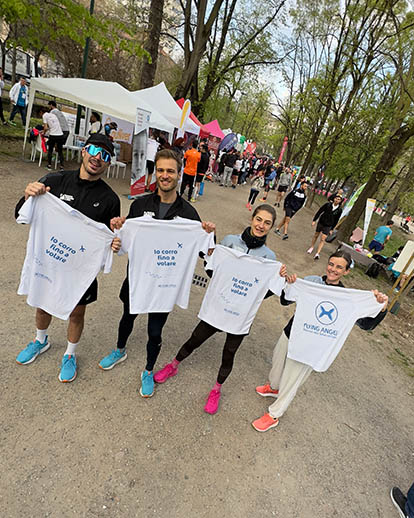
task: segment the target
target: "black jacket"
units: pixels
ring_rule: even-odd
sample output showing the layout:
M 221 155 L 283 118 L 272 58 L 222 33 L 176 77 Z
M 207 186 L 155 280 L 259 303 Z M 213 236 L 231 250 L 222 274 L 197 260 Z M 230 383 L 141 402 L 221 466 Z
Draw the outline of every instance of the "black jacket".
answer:
M 210 155 L 206 152 L 201 152 L 201 158 L 197 165 L 197 174 L 205 174 L 208 169 L 209 165 L 209 161 Z
M 322 205 L 313 217 L 313 221 L 317 221 L 319 217 L 319 224 L 325 227 L 329 227 L 332 229 L 336 226 L 342 214 L 342 210 L 339 205 L 334 211 L 332 202 L 327 202 L 326 204 Z
M 299 190 L 292 190 L 286 197 L 284 203 L 284 209 L 289 208 L 296 212 L 303 206 L 306 200 L 306 193 L 301 189 L 297 189 Z
M 374 329 L 385 317 L 387 310 L 381 311 L 374 317 L 369 317 L 361 318 L 356 321 L 356 325 L 364 330 L 370 331 Z M 284 329 L 284 332 L 287 338 L 290 338 L 290 334 L 294 319 L 294 315 L 293 315 Z M 281 305 L 287 306 L 295 302 L 286 299 L 284 290 L 283 289 L 280 298 Z M 340 282 L 334 286 L 341 287 L 345 286 Z M 322 276 L 323 281 L 328 285 L 326 282 L 326 276 Z
M 138 197 L 131 205 L 127 218 L 128 219 L 142 216 L 146 213 L 151 213 L 155 219 L 159 219 L 160 196 L 156 193 L 157 192 Z M 201 220 L 197 212 L 189 202 L 185 201 L 177 192 L 177 197 L 175 201 L 171 206 L 163 219 L 170 220 L 177 216 L 192 220 L 201 221 Z M 121 300 L 125 305 L 129 305 L 129 290 L 128 267 L 127 268 L 127 275 L 121 287 L 119 296 Z
M 79 176 L 80 170 L 68 171 L 48 173 L 38 181 L 51 188 L 50 193 L 54 195 L 75 209 L 95 221 L 106 224 L 109 228 L 111 219 L 120 215 L 120 200 L 117 194 L 101 179 L 94 181 L 82 180 Z M 16 205 L 15 213 L 15 217 L 18 218 L 18 213 L 25 200 L 23 196 Z
M 160 219 L 159 214 L 160 198 L 157 192 L 145 195 L 138 198 L 131 204 L 127 219 L 132 218 L 139 217 L 147 213 L 152 213 L 155 219 Z M 171 206 L 163 219 L 170 220 L 177 216 L 192 220 L 201 221 L 201 220 L 197 212 L 191 204 L 186 201 L 177 193 L 177 197 L 175 201 Z
M 237 157 L 235 153 L 227 153 L 224 157 L 224 164 L 225 166 L 233 168 L 235 163 L 237 159 Z

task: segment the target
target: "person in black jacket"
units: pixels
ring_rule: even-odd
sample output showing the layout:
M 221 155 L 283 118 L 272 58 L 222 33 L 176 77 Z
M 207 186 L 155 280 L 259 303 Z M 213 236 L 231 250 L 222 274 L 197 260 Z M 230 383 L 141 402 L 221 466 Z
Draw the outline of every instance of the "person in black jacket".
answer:
M 201 182 L 203 182 L 204 178 L 209 166 L 209 162 L 210 156 L 207 145 L 205 144 L 201 144 L 200 147 L 201 156 L 200 161 L 197 165 L 196 184 L 195 191 L 191 200 L 192 202 L 197 200 L 198 195 L 199 191 Z
M 272 397 L 277 400 L 269 406 L 269 412 L 252 422 L 252 426 L 259 432 L 264 432 L 277 426 L 280 418 L 284 413 L 294 398 L 298 389 L 302 385 L 313 370 L 311 366 L 289 358 L 288 353 L 288 344 L 295 315 L 293 315 L 284 329 L 275 347 L 272 362 L 272 368 L 269 374 L 269 383 L 256 387 L 256 393 L 264 397 Z M 341 281 L 342 277 L 349 273 L 352 260 L 350 254 L 344 251 L 337 251 L 329 257 L 325 275 L 321 277 L 314 275 L 305 277 L 304 280 L 322 285 L 344 287 Z M 363 330 L 370 331 L 379 325 L 387 314 L 388 296 L 374 289 L 373 293 L 378 303 L 383 304 L 381 311 L 374 317 L 365 317 L 357 320 L 356 325 Z M 282 305 L 288 305 L 294 303 L 286 299 L 284 291 L 282 291 L 280 301 Z M 287 283 L 292 283 L 296 281 L 296 275 L 286 276 Z
M 155 169 L 157 190 L 153 193 L 144 195 L 136 199 L 131 205 L 127 218 L 114 218 L 111 222 L 111 227 L 115 229 L 121 228 L 126 219 L 139 217 L 149 213 L 156 219 L 162 219 L 171 220 L 177 216 L 193 220 L 201 221 L 197 211 L 186 201 L 180 196 L 176 190 L 181 169 L 181 159 L 173 150 L 165 149 L 158 152 L 155 157 Z M 154 391 L 153 370 L 162 345 L 162 330 L 168 318 L 169 313 L 148 313 L 148 321 L 147 360 L 145 369 L 141 376 L 141 387 L 140 392 L 143 397 L 151 397 Z M 119 296 L 124 305 L 123 314 L 119 324 L 117 346 L 112 352 L 101 360 L 99 367 L 106 371 L 127 359 L 126 345 L 133 328 L 137 314 L 130 314 L 129 303 L 129 283 L 128 274 L 122 285 Z M 208 232 L 215 231 L 215 224 L 203 221 L 202 226 Z
M 291 191 L 286 197 L 284 203 L 285 216 L 277 227 L 274 232 L 280 236 L 280 230 L 283 226 L 284 228 L 283 240 L 289 239 L 287 234 L 289 222 L 296 212 L 301 209 L 305 202 L 306 198 L 307 182 L 303 181 L 298 189 Z
M 307 251 L 308 255 L 312 253 L 319 236 L 320 234 L 321 238 L 314 259 L 317 260 L 320 258 L 320 253 L 325 243 L 327 237 L 330 235 L 340 219 L 342 212 L 341 206 L 342 202 L 342 197 L 339 195 L 336 196 L 326 203 L 327 204 L 322 205 L 313 217 L 312 226 L 314 227 L 318 220 L 315 233 L 312 239 L 311 247 Z
M 47 174 L 37 182 L 29 183 L 25 190 L 25 196 L 18 202 L 15 212 L 16 219 L 23 202 L 30 196 L 38 196 L 49 192 L 86 216 L 109 227 L 111 219 L 120 215 L 120 201 L 118 196 L 101 178 L 110 164 L 111 156 L 114 156 L 114 148 L 110 139 L 104 135 L 96 133 L 90 136 L 82 150 L 83 159 L 80 169 L 73 171 L 66 171 Z M 60 382 L 70 382 L 74 380 L 77 374 L 76 349 L 81 337 L 87 305 L 97 300 L 98 284 L 96 278 L 86 291 L 70 315 L 67 332 L 68 343 L 63 358 L 59 378 Z M 24 365 L 32 363 L 38 356 L 50 348 L 50 344 L 48 340 L 48 329 L 52 319 L 51 315 L 37 307 L 36 312 L 36 336 L 19 354 L 16 359 L 17 363 Z M 117 252 L 120 248 L 120 238 L 114 238 L 112 245 L 113 251 Z

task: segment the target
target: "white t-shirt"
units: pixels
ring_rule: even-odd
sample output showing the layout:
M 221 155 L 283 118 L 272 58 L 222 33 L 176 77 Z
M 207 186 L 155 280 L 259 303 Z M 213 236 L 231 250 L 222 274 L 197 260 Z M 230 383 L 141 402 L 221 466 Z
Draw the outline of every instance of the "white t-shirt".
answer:
M 52 113 L 48 112 L 44 113 L 42 118 L 43 122 L 47 124 L 49 129 L 48 133 L 50 137 L 51 136 L 62 136 L 63 134 L 59 121 L 56 115 Z
M 292 301 L 296 301 L 296 311 L 290 335 L 288 349 L 288 357 L 299 362 L 309 365 L 316 371 L 323 372 L 327 370 L 338 354 L 356 321 L 361 318 L 375 316 L 383 309 L 383 304 L 379 304 L 372 292 L 333 286 L 325 286 L 299 279 L 295 283 L 287 285 L 285 289 L 285 298 Z
M 52 315 L 65 320 L 69 318 L 70 314 L 102 268 L 106 274 L 111 271 L 113 254 L 111 244 L 115 235 L 103 224 L 94 221 L 51 194 L 47 193 L 43 195 L 28 198 L 19 211 L 18 223 L 30 223 L 31 225 L 25 258 L 18 290 L 18 295 L 27 295 L 27 303 L 33 307 L 40 308 Z
M 147 158 L 145 158 L 149 161 L 154 161 L 159 145 L 159 144 L 155 139 L 149 138 L 147 141 Z
M 130 314 L 138 314 L 156 312 L 170 312 L 175 304 L 184 309 L 188 307 L 189 297 L 192 279 L 199 251 L 206 253 L 209 248 L 214 248 L 214 233 L 209 234 L 203 230 L 200 222 L 178 217 L 172 220 L 158 220 L 149 215 L 145 215 L 137 218 L 127 219 L 119 234 L 122 244 L 121 253 L 127 252 L 129 256 L 129 263 L 128 267 Z
M 248 333 L 257 312 L 266 294 L 270 290 L 279 296 L 285 284 L 285 279 L 278 274 L 282 263 L 275 261 L 253 256 L 218 244 L 213 253 L 207 260 L 206 269 L 213 270 L 213 275 L 202 303 L 198 316 L 202 320 L 223 331 L 237 335 L 243 335 Z

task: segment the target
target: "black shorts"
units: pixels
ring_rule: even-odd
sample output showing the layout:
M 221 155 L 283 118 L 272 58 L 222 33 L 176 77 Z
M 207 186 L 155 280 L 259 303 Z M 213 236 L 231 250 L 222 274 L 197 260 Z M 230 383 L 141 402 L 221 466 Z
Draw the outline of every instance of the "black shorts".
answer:
M 77 305 L 87 305 L 96 301 L 97 300 L 98 286 L 97 279 L 95 278 L 80 300 Z
M 323 234 L 327 236 L 329 235 L 331 230 L 332 230 L 331 227 L 322 225 L 318 222 L 316 229 L 316 232 L 322 232 Z
M 206 175 L 202 174 L 197 174 L 196 177 L 196 183 L 200 183 L 204 180 L 204 176 Z
M 288 188 L 288 186 L 283 186 L 279 185 L 277 190 L 279 191 L 277 192 L 286 192 Z
M 295 215 L 296 211 L 289 207 L 286 207 L 284 208 L 285 212 L 285 217 L 287 217 L 291 218 Z
M 154 161 L 148 160 L 147 159 L 146 163 L 148 174 L 148 175 L 152 175 L 154 171 Z

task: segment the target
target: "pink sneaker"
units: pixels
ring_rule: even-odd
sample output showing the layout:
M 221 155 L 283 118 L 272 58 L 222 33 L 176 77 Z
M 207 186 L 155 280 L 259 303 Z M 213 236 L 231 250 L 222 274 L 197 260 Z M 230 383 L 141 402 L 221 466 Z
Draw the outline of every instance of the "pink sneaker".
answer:
M 213 389 L 210 393 L 207 400 L 204 410 L 205 412 L 210 414 L 213 415 L 218 412 L 219 403 L 221 395 L 221 392 Z
M 154 375 L 154 381 L 157 383 L 163 383 L 169 378 L 175 376 L 178 372 L 178 368 L 174 368 L 170 362 L 169 364 L 165 365 L 161 370 L 157 371 Z

